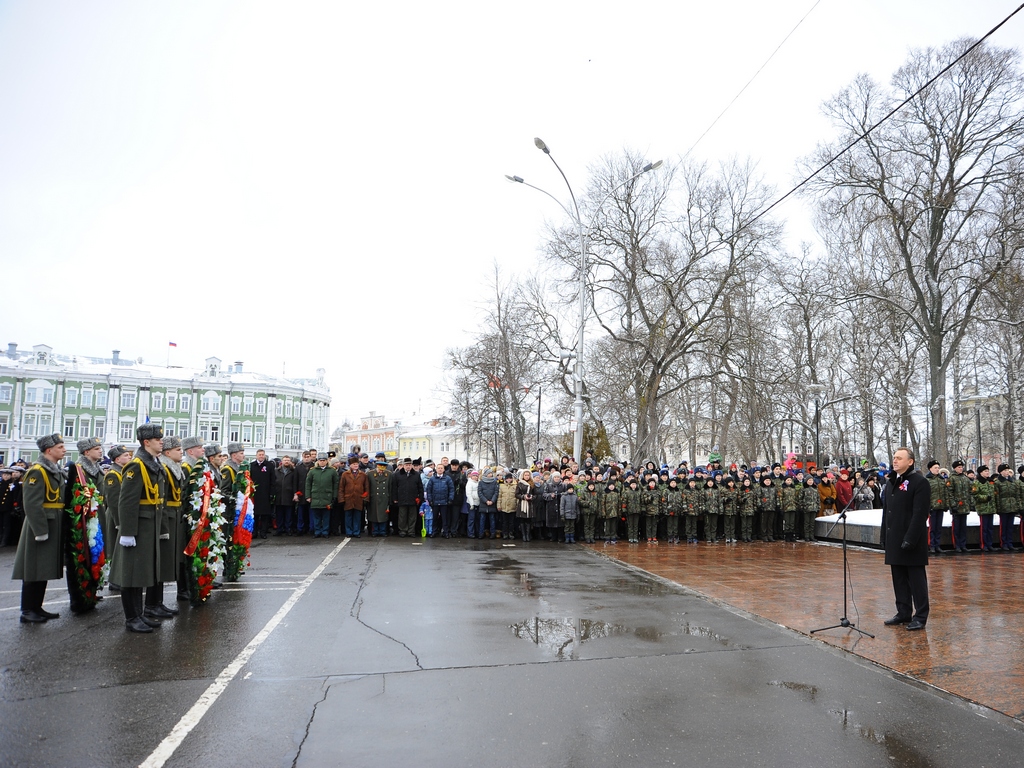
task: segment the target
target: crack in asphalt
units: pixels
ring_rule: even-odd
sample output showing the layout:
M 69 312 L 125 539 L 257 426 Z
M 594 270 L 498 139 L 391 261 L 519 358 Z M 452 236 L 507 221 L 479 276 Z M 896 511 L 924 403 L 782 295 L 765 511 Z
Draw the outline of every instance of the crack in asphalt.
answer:
M 406 644 L 400 640 L 372 626 L 362 619 L 360 614 L 364 602 L 361 596 L 361 592 L 367 583 L 371 575 L 376 569 L 375 557 L 380 551 L 381 545 L 378 541 L 377 546 L 368 561 L 366 569 L 361 579 L 350 610 L 350 616 L 366 628 L 403 647 L 409 652 L 419 670 L 425 669 L 420 662 L 418 655 Z
M 329 681 L 330 678 L 325 678 L 322 685 L 323 695 L 320 700 L 315 703 L 308 719 L 303 737 L 296 751 L 292 764 L 292 768 L 296 768 L 300 756 L 305 743 L 309 736 L 312 723 L 316 715 L 319 705 L 325 702 L 331 688 Z

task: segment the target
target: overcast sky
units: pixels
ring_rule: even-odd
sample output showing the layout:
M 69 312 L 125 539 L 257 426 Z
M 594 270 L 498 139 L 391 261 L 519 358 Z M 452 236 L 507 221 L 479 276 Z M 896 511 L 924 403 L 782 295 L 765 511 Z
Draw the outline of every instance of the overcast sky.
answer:
M 514 173 L 566 200 L 565 184 L 532 140 L 542 136 L 579 193 L 586 186 L 589 165 L 628 147 L 652 159 L 681 157 L 805 15 L 805 21 L 692 154 L 704 160 L 751 157 L 781 194 L 795 182 L 795 162 L 831 135 L 819 105 L 863 71 L 885 82 L 913 47 L 939 46 L 959 36 L 981 36 L 1018 5 L 1017 0 L 928 0 L 659 2 L 372 3 L 330 2 L 21 2 L 0 1 L 0 255 L 5 286 L 0 312 L 1 343 L 48 344 L 59 353 L 166 360 L 169 340 L 177 343 L 171 364 L 199 365 L 209 356 L 245 361 L 247 369 L 304 378 L 323 366 L 332 389 L 334 425 L 372 410 L 389 415 L 435 412 L 445 348 L 471 340 L 494 260 L 511 274 L 530 271 L 547 221 L 559 221 L 560 209 L 545 196 L 503 179 Z M 804 201 L 782 207 L 793 247 L 810 238 Z M 1018 47 L 1024 42 L 1024 13 L 991 38 L 994 45 Z

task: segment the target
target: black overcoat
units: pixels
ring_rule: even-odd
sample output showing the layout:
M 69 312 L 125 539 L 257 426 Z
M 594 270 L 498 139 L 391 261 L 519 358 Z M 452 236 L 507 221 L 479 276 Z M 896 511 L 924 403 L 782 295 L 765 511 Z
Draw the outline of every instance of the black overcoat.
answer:
M 882 513 L 880 539 L 885 551 L 885 563 L 890 565 L 923 566 L 927 564 L 928 552 L 927 522 L 930 508 L 930 489 L 927 479 L 915 468 L 904 476 L 898 477 L 891 471 L 885 487 Z M 910 546 L 904 550 L 902 542 L 908 542 Z

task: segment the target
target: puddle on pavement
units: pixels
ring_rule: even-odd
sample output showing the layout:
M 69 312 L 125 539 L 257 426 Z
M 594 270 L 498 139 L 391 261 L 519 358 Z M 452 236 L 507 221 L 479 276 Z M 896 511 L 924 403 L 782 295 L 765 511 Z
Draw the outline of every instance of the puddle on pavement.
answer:
M 772 680 L 767 685 L 784 688 L 806 694 L 811 702 L 815 701 L 818 691 L 818 687 L 810 684 L 787 681 Z
M 682 635 L 706 638 L 727 647 L 731 646 L 730 642 L 712 629 L 683 622 L 667 631 L 655 626 L 631 626 L 588 619 L 532 617 L 509 626 L 515 636 L 531 642 L 551 652 L 558 659 L 575 659 L 582 644 L 605 638 L 631 636 L 648 643 L 660 643 L 669 638 Z M 687 653 L 697 649 L 687 649 Z
M 598 583 L 583 581 L 578 573 L 561 578 L 556 577 L 544 580 L 526 570 L 522 562 L 508 555 L 503 555 L 482 561 L 481 565 L 486 574 L 511 577 L 515 583 L 512 594 L 531 595 L 542 587 L 555 587 L 561 590 L 577 592 L 594 592 L 608 594 L 627 594 L 641 596 L 658 596 L 677 593 L 672 587 L 658 582 L 637 577 L 617 577 L 603 580 Z
M 921 753 L 915 745 L 894 731 L 878 729 L 858 722 L 855 712 L 848 710 L 829 709 L 828 714 L 839 721 L 844 730 L 852 732 L 865 739 L 884 748 L 892 765 L 902 768 L 926 768 L 934 765 L 928 757 Z
M 587 619 L 533 617 L 511 625 L 510 628 L 516 637 L 527 640 L 550 651 L 559 659 L 576 659 L 579 648 L 582 644 L 603 638 L 632 635 L 647 642 L 660 642 L 663 633 L 655 627 L 630 627 L 623 624 L 615 624 Z

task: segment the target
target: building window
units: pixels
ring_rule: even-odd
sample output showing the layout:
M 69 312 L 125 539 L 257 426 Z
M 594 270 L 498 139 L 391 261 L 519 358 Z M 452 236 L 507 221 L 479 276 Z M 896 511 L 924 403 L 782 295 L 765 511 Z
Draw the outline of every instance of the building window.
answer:
M 256 425 L 254 432 L 254 440 L 255 444 L 260 445 L 264 444 L 265 438 L 265 427 L 261 425 Z
M 82 417 L 79 421 L 79 433 L 83 438 L 91 436 L 90 433 L 90 419 L 87 417 Z M 102 440 L 103 435 L 96 435 Z
M 395 443 L 394 438 L 388 438 L 386 442 L 386 450 L 390 451 L 395 449 Z
M 164 435 L 169 437 L 176 436 L 176 422 L 172 420 L 165 421 L 163 429 Z
M 198 435 L 204 443 L 209 440 L 210 426 L 208 422 L 200 422 L 198 426 Z
M 52 434 L 53 430 L 53 426 L 52 415 L 48 414 L 40 414 L 38 418 L 38 423 L 39 435 L 45 435 Z
M 104 439 L 105 433 L 105 419 L 96 419 L 95 423 L 95 427 L 96 436 L 100 438 L 101 440 Z
M 293 434 L 291 425 L 284 428 L 284 443 L 289 446 L 293 444 L 292 439 Z
M 276 417 L 282 417 L 284 413 L 284 402 L 278 399 L 275 399 L 275 404 L 274 408 Z M 9 399 L 9 393 L 8 396 Z
M 381 440 L 379 437 L 375 437 L 373 441 L 373 451 L 381 451 Z
M 68 407 L 77 407 L 78 401 L 78 390 L 73 388 L 65 390 L 65 405 Z
M 0 384 L 0 403 L 10 403 L 12 399 L 13 391 L 12 385 L 8 384 Z
M 266 400 L 261 399 L 256 401 L 256 415 L 266 415 Z
M 240 426 L 236 424 L 232 424 L 230 427 L 228 441 L 231 442 L 238 442 L 240 435 Z
M 253 429 L 251 424 L 247 424 L 242 426 L 242 442 L 247 444 L 251 444 L 253 435 Z
M 177 398 L 176 393 L 168 392 L 166 395 L 166 411 L 174 411 L 177 406 Z
M 287 400 L 285 408 L 285 414 L 286 418 L 292 418 L 293 414 L 293 403 L 291 400 Z
M 0 438 L 5 438 L 8 436 L 9 432 L 8 426 L 9 422 L 9 414 L 0 414 Z
M 220 423 L 212 423 L 210 429 L 210 440 L 215 443 L 220 441 Z
M 65 439 L 75 439 L 75 418 L 65 418 L 63 435 Z
M 121 409 L 132 409 L 136 408 L 136 403 L 137 393 L 125 391 L 121 393 L 120 406 Z
M 28 388 L 25 392 L 25 404 L 36 404 L 37 393 L 35 388 Z
M 283 428 L 280 426 L 276 426 L 275 431 L 275 445 L 280 446 L 284 444 L 283 433 Z
M 243 405 L 244 415 L 252 415 L 253 413 L 254 403 L 252 399 L 246 399 L 244 401 Z
M 119 427 L 119 439 L 122 441 L 130 441 L 134 436 L 133 422 L 129 421 L 121 421 Z
M 96 408 L 106 408 L 108 401 L 108 390 L 104 389 L 96 390 Z
M 36 430 L 36 414 L 32 413 L 24 415 L 22 433 L 24 437 L 35 437 L 37 433 Z
M 180 421 L 178 424 L 178 437 L 183 439 L 189 436 L 189 430 L 190 426 L 187 421 Z
M 215 394 L 208 394 L 203 396 L 201 404 L 201 407 L 204 412 L 220 412 L 220 398 Z M 184 395 L 182 399 L 184 402 Z
M 182 394 L 179 399 L 179 412 L 187 412 L 190 410 L 191 402 L 191 396 L 186 394 Z M 219 401 L 216 409 L 219 410 Z
M 232 397 L 230 401 L 230 413 L 233 415 L 237 415 L 241 413 L 241 398 L 236 397 Z
M 151 410 L 155 411 L 163 409 L 163 393 L 153 393 L 151 396 Z
M 93 404 L 93 391 L 90 389 L 83 389 L 81 395 L 81 406 L 84 408 L 92 408 Z
M 54 391 L 50 388 L 44 388 L 42 391 L 42 396 L 41 400 L 43 404 L 52 404 L 54 400 Z

